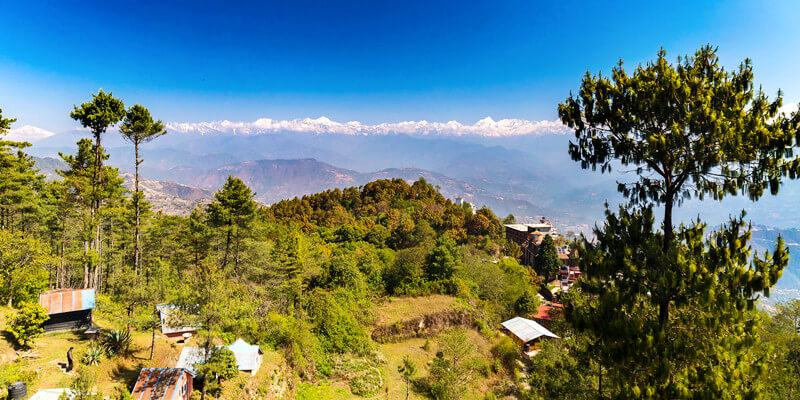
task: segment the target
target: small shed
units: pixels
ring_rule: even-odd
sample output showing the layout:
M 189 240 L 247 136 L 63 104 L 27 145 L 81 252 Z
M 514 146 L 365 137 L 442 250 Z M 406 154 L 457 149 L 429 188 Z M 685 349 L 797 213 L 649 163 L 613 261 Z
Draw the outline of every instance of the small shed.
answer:
M 251 345 L 239 337 L 234 343 L 226 347 L 233 352 L 236 359 L 238 369 L 254 376 L 258 371 L 262 363 L 263 353 L 259 345 Z M 203 362 L 205 358 L 205 349 L 201 348 L 187 346 L 183 348 L 175 368 L 182 368 L 194 372 L 195 365 Z M 218 349 L 223 346 L 217 346 Z
M 182 339 L 192 335 L 198 331 L 199 327 L 182 326 L 184 325 L 180 320 L 180 314 L 177 306 L 173 305 L 160 305 L 155 308 L 159 314 L 161 325 L 161 331 L 168 339 Z
M 235 342 L 228 347 L 235 355 L 237 362 L 238 370 L 249 373 L 254 376 L 260 368 L 262 362 L 262 358 L 263 353 L 259 345 L 251 345 L 239 337 Z
M 145 368 L 141 370 L 137 380 L 131 393 L 131 398 L 139 400 L 190 400 L 193 389 L 193 381 L 194 377 L 193 373 L 184 369 L 172 368 Z
M 517 343 L 521 345 L 524 353 L 530 355 L 540 349 L 540 341 L 544 339 L 558 339 L 560 338 L 535 321 L 519 317 L 515 317 L 502 323 L 503 328 Z
M 45 308 L 49 317 L 42 325 L 45 332 L 50 332 L 64 330 L 75 330 L 89 328 L 92 324 L 92 311 L 95 306 L 95 290 L 91 288 L 89 289 L 64 289 L 44 292 L 39 295 L 39 304 Z

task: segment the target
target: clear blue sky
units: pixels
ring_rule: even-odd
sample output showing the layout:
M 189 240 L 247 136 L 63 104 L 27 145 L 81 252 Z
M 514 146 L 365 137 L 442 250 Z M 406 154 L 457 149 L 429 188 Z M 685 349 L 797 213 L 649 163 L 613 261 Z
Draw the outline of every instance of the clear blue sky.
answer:
M 780 87 L 792 103 L 800 100 L 800 2 L 791 0 L 723 2 L 689 1 L 641 2 L 499 1 L 473 2 L 414 1 L 314 2 L 302 1 L 254 2 L 215 1 L 211 2 L 89 1 L 84 2 L 6 1 L 0 12 L 0 104 L 6 115 L 20 118 L 17 125 L 30 124 L 59 132 L 75 125 L 68 118 L 69 109 L 102 86 L 129 102 L 147 105 L 158 118 L 170 121 L 251 120 L 261 117 L 285 119 L 324 115 L 338 121 L 355 120 L 369 123 L 415 120 L 473 122 L 487 115 L 497 118 L 555 119 L 555 105 L 577 86 L 584 71 L 607 71 L 621 57 L 631 66 L 651 58 L 662 45 L 673 56 L 689 52 L 706 43 L 718 44 L 724 64 L 734 66 L 745 57 L 753 58 L 757 79 L 771 95 Z

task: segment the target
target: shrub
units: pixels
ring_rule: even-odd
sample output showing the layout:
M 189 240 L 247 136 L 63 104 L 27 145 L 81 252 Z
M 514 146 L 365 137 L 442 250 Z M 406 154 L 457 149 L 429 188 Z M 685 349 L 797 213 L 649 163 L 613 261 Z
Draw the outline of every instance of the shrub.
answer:
M 362 371 L 350 380 L 349 385 L 352 393 L 359 396 L 366 396 L 374 394 L 380 390 L 383 385 L 383 380 L 379 369 L 375 367 L 371 367 Z
M 514 364 L 519 355 L 519 347 L 513 340 L 508 337 L 503 337 L 494 347 L 492 350 L 492 354 L 501 362 L 504 367 L 511 371 L 514 367 Z
M 97 345 L 93 340 L 86 349 L 83 354 L 81 358 L 81 362 L 85 365 L 94 366 L 99 364 L 102 359 L 103 355 L 105 351 L 102 346 Z
M 103 347 L 109 357 L 113 357 L 123 355 L 127 352 L 132 340 L 129 331 L 122 329 L 112 329 L 103 335 Z
M 8 330 L 14 337 L 20 346 L 24 348 L 29 348 L 34 342 L 35 338 L 39 336 L 43 331 L 41 324 L 45 322 L 48 318 L 47 312 L 42 306 L 37 303 L 25 303 L 11 319 L 9 325 Z
M 531 290 L 526 290 L 516 301 L 514 305 L 515 311 L 520 314 L 528 315 L 537 311 L 539 304 L 539 300 L 536 294 Z

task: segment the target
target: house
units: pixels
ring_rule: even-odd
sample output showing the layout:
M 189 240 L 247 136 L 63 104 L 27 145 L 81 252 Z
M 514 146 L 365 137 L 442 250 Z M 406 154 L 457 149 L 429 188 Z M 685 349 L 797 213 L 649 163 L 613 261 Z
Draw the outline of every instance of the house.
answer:
M 49 318 L 41 325 L 45 332 L 82 329 L 91 327 L 92 323 L 92 311 L 95 306 L 95 289 L 62 289 L 44 292 L 39 295 L 39 304 L 46 308 Z
M 540 344 L 541 340 L 554 339 L 560 338 L 535 321 L 519 317 L 516 317 L 501 323 L 503 330 L 516 342 L 522 347 L 523 352 L 528 356 L 535 355 L 540 349 Z
M 250 374 L 254 376 L 261 367 L 263 353 L 259 345 L 251 345 L 239 337 L 233 344 L 226 347 L 234 353 L 239 370 Z M 187 346 L 183 348 L 175 368 L 182 368 L 194 373 L 194 366 L 199 363 L 203 362 L 205 358 L 205 349 L 201 348 Z M 223 346 L 217 346 L 218 348 Z
M 170 368 L 144 368 L 140 372 L 131 394 L 132 398 L 138 400 L 189 400 L 192 395 L 194 374 L 184 369 Z
M 161 325 L 161 331 L 168 339 L 184 339 L 191 336 L 200 329 L 197 327 L 183 326 L 184 324 L 180 321 L 181 317 L 177 306 L 171 305 L 160 305 L 155 308 L 159 314 Z
M 523 265 L 533 266 L 541 244 L 545 237 L 549 235 L 555 238 L 558 234 L 554 226 L 550 221 L 543 217 L 539 217 L 538 222 L 534 223 L 510 224 L 504 225 L 506 232 L 506 238 L 520 246 L 522 253 L 521 261 Z M 568 249 L 561 250 L 568 253 Z M 558 256 L 561 260 L 561 255 Z

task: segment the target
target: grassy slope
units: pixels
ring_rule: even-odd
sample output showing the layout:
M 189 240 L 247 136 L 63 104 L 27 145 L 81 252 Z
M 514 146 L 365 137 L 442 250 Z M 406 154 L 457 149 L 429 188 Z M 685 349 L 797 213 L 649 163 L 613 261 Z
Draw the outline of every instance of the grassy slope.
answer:
M 126 359 L 104 359 L 97 368 L 97 389 L 107 394 L 113 394 L 118 387 L 130 388 L 142 367 L 174 367 L 182 347 L 157 334 L 154 358 L 149 361 L 150 332 L 134 332 L 133 356 Z M 89 342 L 78 332 L 59 332 L 44 335 L 38 339 L 33 352 L 38 354 L 38 358 L 30 359 L 28 369 L 37 371 L 38 379 L 29 390 L 32 394 L 38 389 L 64 387 L 68 386 L 73 376 L 60 371 L 56 363 L 66 361 L 66 350 L 71 346 L 77 361 Z M 271 398 L 291 398 L 290 382 L 294 380 L 282 354 L 266 348 L 261 371 L 254 377 L 242 373 L 224 385 L 223 399 Z M 386 380 L 386 387 L 371 398 L 377 399 L 405 399 L 405 384 L 397 371 L 397 367 L 405 355 L 409 355 L 418 367 L 417 378 L 427 376 L 427 365 L 437 352 L 436 337 L 431 337 L 429 351 L 422 349 L 427 339 L 415 338 L 396 343 L 376 345 L 386 362 L 380 367 Z M 433 295 L 416 298 L 391 298 L 376 308 L 376 324 L 388 324 L 446 310 L 457 306 L 457 300 L 449 296 Z M 302 383 L 297 386 L 297 399 L 349 399 L 354 397 L 345 382 L 333 380 L 314 384 Z M 469 388 L 469 398 L 480 398 L 487 388 L 504 377 L 496 375 L 486 377 L 476 376 Z M 470 339 L 483 356 L 490 360 L 489 350 L 494 342 L 470 329 Z M 1 337 L 0 342 L 0 364 L 9 362 L 15 358 L 15 352 L 7 337 Z M 12 311 L 0 306 L 0 330 L 5 328 L 5 316 Z M 100 318 L 95 323 L 102 328 L 111 328 L 110 324 Z M 410 398 L 425 398 L 412 392 Z
M 104 359 L 96 369 L 97 390 L 110 395 L 120 388 L 130 389 L 141 368 L 150 367 L 174 367 L 183 346 L 167 340 L 159 334 L 156 335 L 156 344 L 153 360 L 149 360 L 151 332 L 133 332 L 132 356 L 127 358 Z M 37 339 L 36 344 L 31 352 L 38 357 L 27 359 L 27 370 L 36 371 L 37 379 L 28 390 L 31 394 L 40 389 L 68 387 L 74 376 L 74 372 L 69 374 L 63 372 L 56 363 L 66 363 L 66 352 L 70 347 L 74 347 L 73 354 L 78 364 L 81 354 L 91 341 L 84 339 L 81 333 L 77 332 L 57 332 L 44 335 Z M 284 362 L 282 356 L 275 351 L 266 350 L 261 370 L 255 377 L 241 373 L 237 378 L 226 384 L 226 398 L 235 398 L 246 390 L 255 394 L 262 385 L 264 393 L 269 392 L 274 371 L 279 369 Z M 11 362 L 15 357 L 15 349 L 5 334 L 0 341 L 0 364 Z M 0 308 L 0 329 L 5 329 L 5 315 L 13 312 L 7 308 Z M 111 327 L 104 321 L 98 318 L 94 323 L 102 328 Z

